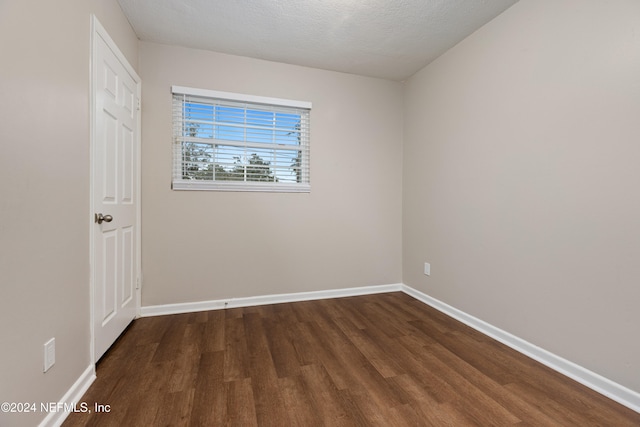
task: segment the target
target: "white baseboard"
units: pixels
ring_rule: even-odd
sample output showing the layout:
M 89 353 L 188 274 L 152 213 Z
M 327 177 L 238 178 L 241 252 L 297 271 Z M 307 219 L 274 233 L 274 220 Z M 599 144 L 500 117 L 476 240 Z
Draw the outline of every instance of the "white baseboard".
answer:
M 402 291 L 420 301 L 494 339 L 531 358 L 613 400 L 635 411 L 640 413 L 640 393 L 625 387 L 570 361 L 541 348 L 490 324 L 425 294 L 406 285 L 402 285 Z
M 318 291 L 282 294 L 247 297 L 184 303 L 149 306 L 141 307 L 140 316 L 144 317 L 195 312 L 230 308 L 245 307 L 290 302 L 305 301 L 353 296 L 402 291 L 403 284 L 392 284 L 388 285 L 383 285 Z
M 68 404 L 79 403 L 82 397 L 96 378 L 95 371 L 95 365 L 91 364 L 86 369 L 67 392 L 65 394 L 59 402 Z M 50 412 L 39 425 L 39 427 L 57 427 L 61 426 L 68 416 L 70 412 L 61 410 L 62 411 Z

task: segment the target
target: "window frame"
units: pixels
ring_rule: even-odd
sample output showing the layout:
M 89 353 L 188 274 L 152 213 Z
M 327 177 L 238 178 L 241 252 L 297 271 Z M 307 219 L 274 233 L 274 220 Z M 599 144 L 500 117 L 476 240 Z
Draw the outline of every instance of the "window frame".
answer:
M 310 113 L 312 106 L 311 102 L 259 96 L 179 86 L 173 85 L 171 89 L 172 95 L 172 153 L 173 158 L 172 179 L 172 190 L 181 190 L 226 191 L 279 192 L 310 192 Z M 175 95 L 186 97 L 193 97 L 202 98 L 213 102 L 218 101 L 222 102 L 227 101 L 245 104 L 245 110 L 251 110 L 252 105 L 258 109 L 271 108 L 276 111 L 280 108 L 301 110 L 301 136 L 300 145 L 303 182 L 272 182 L 194 179 L 183 179 L 182 166 L 184 162 L 182 147 L 184 135 L 182 125 L 184 120 L 182 107 L 176 111 L 175 102 Z M 245 146 L 255 148 L 256 143 L 251 143 L 244 141 Z M 273 144 L 265 144 L 265 147 L 258 150 L 272 149 Z M 286 147 L 282 150 L 291 150 Z

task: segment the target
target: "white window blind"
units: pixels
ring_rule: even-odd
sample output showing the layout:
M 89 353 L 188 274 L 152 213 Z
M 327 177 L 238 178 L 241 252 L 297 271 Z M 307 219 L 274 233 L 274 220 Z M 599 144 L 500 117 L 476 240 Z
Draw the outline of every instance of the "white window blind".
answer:
M 273 98 L 260 97 L 174 86 L 172 90 L 173 94 L 174 157 L 173 168 L 173 190 L 265 191 L 310 192 L 309 148 L 310 128 L 309 122 L 311 103 Z

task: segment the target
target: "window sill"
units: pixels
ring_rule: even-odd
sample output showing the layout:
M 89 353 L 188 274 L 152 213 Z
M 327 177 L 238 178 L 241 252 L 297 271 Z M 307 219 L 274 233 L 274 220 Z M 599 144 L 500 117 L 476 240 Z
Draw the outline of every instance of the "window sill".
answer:
M 190 181 L 180 180 L 172 183 L 172 190 L 203 191 L 220 191 L 243 192 L 268 192 L 291 193 L 310 193 L 310 184 L 278 184 L 262 182 L 223 182 L 201 181 L 196 180 Z

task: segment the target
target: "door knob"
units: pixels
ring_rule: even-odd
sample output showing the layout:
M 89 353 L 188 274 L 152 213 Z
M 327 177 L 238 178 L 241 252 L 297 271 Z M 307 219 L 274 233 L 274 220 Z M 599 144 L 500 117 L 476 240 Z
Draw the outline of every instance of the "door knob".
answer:
M 113 218 L 111 215 L 104 215 L 101 213 L 96 213 L 95 216 L 95 222 L 99 224 L 100 224 L 103 222 L 110 222 L 114 219 Z

